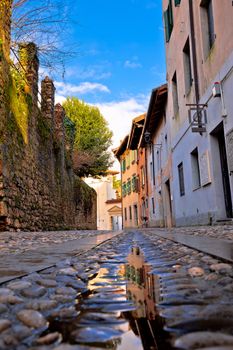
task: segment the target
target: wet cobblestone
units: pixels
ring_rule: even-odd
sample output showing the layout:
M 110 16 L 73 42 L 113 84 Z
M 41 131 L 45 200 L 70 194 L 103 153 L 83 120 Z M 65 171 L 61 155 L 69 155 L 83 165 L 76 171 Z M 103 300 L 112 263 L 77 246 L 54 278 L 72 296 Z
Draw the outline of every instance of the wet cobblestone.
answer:
M 13 253 L 17 254 L 25 251 L 37 249 L 39 247 L 43 247 L 47 246 L 52 243 L 55 244 L 60 244 L 68 241 L 91 237 L 104 233 L 111 232 L 107 231 L 86 230 L 88 231 L 82 230 L 84 231 L 59 231 L 37 232 L 0 232 L 0 250 L 1 254 L 8 253 Z
M 122 350 L 156 349 L 160 350 L 179 349 L 233 349 L 233 306 L 232 302 L 233 280 L 233 266 L 209 255 L 153 235 L 148 230 L 141 232 L 132 232 L 124 233 L 79 256 L 75 256 L 59 262 L 54 266 L 4 284 L 0 288 L 0 349 L 35 350 L 88 350 L 100 349 L 104 348 Z
M 226 225 L 206 226 L 201 226 L 181 227 L 175 227 L 168 229 L 153 229 L 149 228 L 144 231 L 151 231 L 155 230 L 163 232 L 166 231 L 170 233 L 176 233 L 180 234 L 181 233 L 194 236 L 198 236 L 214 238 L 225 240 L 233 241 L 233 224 L 231 225 Z

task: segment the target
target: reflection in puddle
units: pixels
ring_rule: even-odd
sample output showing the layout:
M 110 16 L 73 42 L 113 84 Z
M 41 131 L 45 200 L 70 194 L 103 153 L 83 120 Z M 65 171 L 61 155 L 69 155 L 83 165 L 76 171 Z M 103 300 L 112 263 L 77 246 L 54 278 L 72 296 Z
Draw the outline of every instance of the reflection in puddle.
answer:
M 157 276 L 150 273 L 151 269 L 150 265 L 145 262 L 143 252 L 142 254 L 139 247 L 133 247 L 131 252 L 128 257 L 128 264 L 125 265 L 125 275 L 128 281 L 126 287 L 128 300 L 133 301 L 136 306 L 136 310 L 126 313 L 125 317 L 129 319 L 130 325 L 136 335 L 140 335 L 144 350 L 150 349 L 169 350 L 171 348 L 165 336 L 163 329 L 163 322 L 156 308 L 156 303 L 159 299 L 159 281 Z
M 87 287 L 88 293 L 78 296 L 76 304 L 76 317 L 72 319 L 62 319 L 50 320 L 50 331 L 59 330 L 63 336 L 63 340 L 72 344 L 78 344 L 87 346 L 90 350 L 94 347 L 118 350 L 132 349 L 137 350 L 167 350 L 171 349 L 166 338 L 167 334 L 163 330 L 163 322 L 156 309 L 156 300 L 159 300 L 158 277 L 152 274 L 150 265 L 145 262 L 143 255 L 138 247 L 133 247 L 127 258 L 127 263 L 123 264 L 119 261 L 112 259 L 113 263 L 111 265 L 111 259 L 103 259 L 101 267 L 96 274 L 90 275 Z

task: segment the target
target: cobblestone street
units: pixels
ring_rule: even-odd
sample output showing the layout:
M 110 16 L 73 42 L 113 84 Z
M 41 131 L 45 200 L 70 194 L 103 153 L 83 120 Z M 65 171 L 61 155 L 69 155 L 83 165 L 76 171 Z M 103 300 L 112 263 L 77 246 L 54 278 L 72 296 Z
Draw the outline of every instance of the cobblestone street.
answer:
M 229 350 L 233 348 L 233 309 L 231 300 L 233 289 L 233 274 L 232 263 L 226 259 L 222 260 L 199 250 L 193 249 L 164 236 L 173 234 L 190 237 L 191 232 L 196 236 L 204 236 L 212 245 L 214 235 L 219 238 L 222 232 L 224 240 L 219 239 L 218 244 L 225 243 L 231 245 L 231 226 L 207 227 L 166 230 L 158 229 L 147 229 L 114 233 L 97 231 L 30 233 L 8 233 L 1 241 L 1 268 L 4 264 L 4 260 L 11 261 L 20 271 L 22 263 L 25 270 L 23 277 L 14 278 L 5 271 L 0 289 L 0 349 L 35 350 L 55 350 L 133 349 L 156 349 L 160 350 L 181 349 Z M 45 268 L 41 269 L 41 263 L 34 258 L 43 252 L 49 255 Z M 28 273 L 25 266 L 30 266 Z

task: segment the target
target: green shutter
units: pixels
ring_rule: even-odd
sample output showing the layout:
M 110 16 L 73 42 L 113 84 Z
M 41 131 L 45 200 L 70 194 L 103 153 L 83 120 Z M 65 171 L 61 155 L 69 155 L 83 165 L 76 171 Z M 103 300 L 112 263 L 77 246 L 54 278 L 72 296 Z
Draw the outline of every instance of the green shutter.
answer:
M 181 1 L 182 0 L 175 0 L 175 6 L 179 6 Z
M 122 172 L 125 172 L 126 168 L 126 161 L 124 158 L 122 161 Z
M 169 17 L 168 8 L 164 13 L 164 20 L 165 30 L 165 34 L 166 42 L 168 42 L 170 38 L 169 31 Z
M 169 0 L 169 4 L 168 8 L 169 14 L 169 20 L 170 34 L 170 36 L 173 28 L 173 15 L 172 4 L 172 0 Z
M 164 13 L 164 18 L 165 32 L 166 42 L 169 42 L 170 38 L 173 28 L 173 19 L 172 4 L 171 0 L 169 0 L 169 4 L 167 9 Z
M 130 194 L 131 192 L 131 180 L 128 180 L 127 185 L 127 193 Z

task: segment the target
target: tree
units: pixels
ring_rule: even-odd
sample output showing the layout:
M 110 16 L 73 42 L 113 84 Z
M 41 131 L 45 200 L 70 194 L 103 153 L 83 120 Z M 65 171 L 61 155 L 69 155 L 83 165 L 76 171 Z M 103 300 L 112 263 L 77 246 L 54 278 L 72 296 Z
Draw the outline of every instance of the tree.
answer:
M 74 122 L 75 126 L 74 149 L 74 166 L 76 174 L 81 177 L 90 176 L 96 177 L 101 175 L 105 175 L 108 168 L 112 165 L 111 154 L 108 150 L 112 142 L 112 132 L 109 130 L 107 122 L 101 114 L 98 108 L 91 106 L 80 100 L 74 97 L 67 99 L 63 104 L 68 118 L 69 118 Z
M 45 68 L 50 74 L 55 71 L 64 74 L 65 70 L 65 63 L 74 56 L 75 52 L 73 42 L 71 50 L 71 45 L 64 45 L 64 38 L 69 35 L 69 29 L 72 22 L 71 18 L 73 2 L 70 0 L 42 0 L 38 1 L 24 0 L 14 0 L 12 8 L 12 50 L 17 50 L 18 43 L 33 42 L 37 45 L 40 59 L 40 66 Z

